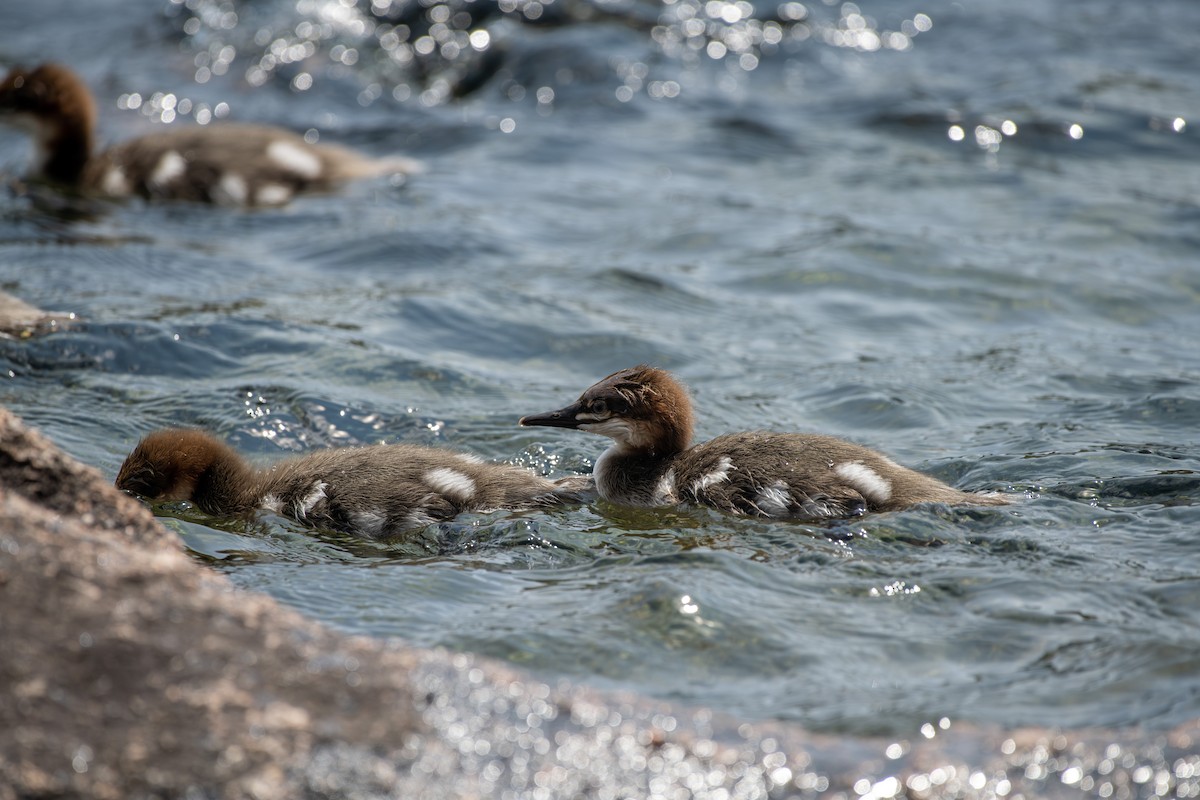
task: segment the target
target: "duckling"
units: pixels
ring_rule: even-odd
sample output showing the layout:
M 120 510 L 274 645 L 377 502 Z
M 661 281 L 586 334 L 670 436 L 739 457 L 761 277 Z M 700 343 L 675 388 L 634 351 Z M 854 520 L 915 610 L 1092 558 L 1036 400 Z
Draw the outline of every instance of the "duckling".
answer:
M 32 177 L 83 193 L 118 198 L 137 196 L 149 199 L 196 201 L 235 206 L 277 206 L 285 204 L 298 192 L 330 190 L 350 179 L 418 171 L 418 163 L 404 158 L 372 159 L 341 147 L 310 144 L 300 135 L 273 127 L 227 123 L 208 126 L 183 126 L 143 136 L 94 153 L 95 103 L 83 81 L 66 66 L 50 63 L 31 69 L 13 68 L 0 84 L 0 120 L 31 133 L 37 146 L 37 164 Z
M 164 429 L 145 436 L 125 460 L 116 479 L 117 488 L 152 501 L 189 501 L 212 516 L 246 516 L 262 508 L 307 525 L 377 539 L 453 518 L 457 514 L 473 511 L 515 510 L 581 501 L 590 483 L 577 475 L 554 482 L 519 466 L 487 462 L 471 454 L 407 444 L 397 444 L 328 449 L 286 459 L 264 469 L 254 468 L 234 449 L 207 432 L 193 429 Z
M 874 450 L 827 435 L 763 432 L 730 433 L 692 447 L 693 407 L 684 386 L 666 371 L 643 365 L 615 372 L 584 391 L 576 402 L 560 410 L 522 417 L 520 425 L 573 428 L 609 437 L 615 441 L 596 461 L 593 472 L 597 493 L 610 502 L 634 506 L 661 506 L 686 503 L 712 507 L 732 514 L 785 519 L 816 519 L 855 516 L 868 512 L 902 510 L 919 503 L 1002 505 L 1008 501 L 998 495 L 966 493 L 898 464 Z

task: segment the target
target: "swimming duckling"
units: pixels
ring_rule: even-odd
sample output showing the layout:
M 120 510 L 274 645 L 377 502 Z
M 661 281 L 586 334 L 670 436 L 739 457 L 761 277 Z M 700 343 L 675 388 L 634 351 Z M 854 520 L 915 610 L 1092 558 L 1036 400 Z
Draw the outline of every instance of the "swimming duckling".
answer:
M 37 145 L 38 162 L 32 177 L 85 193 L 118 198 L 136 196 L 152 199 L 197 201 L 237 206 L 276 206 L 285 204 L 298 192 L 327 191 L 351 179 L 416 171 L 420 165 L 408 159 L 396 158 L 375 160 L 341 147 L 311 144 L 295 133 L 272 127 L 228 123 L 209 126 L 182 126 L 143 136 L 94 154 L 95 103 L 83 81 L 65 66 L 49 63 L 30 70 L 14 68 L 0 84 L 0 120 L 31 133 Z
M 613 373 L 586 390 L 575 403 L 557 411 L 523 417 L 520 425 L 574 428 L 610 437 L 615 441 L 596 461 L 593 473 L 598 494 L 608 501 L 633 506 L 659 506 L 683 503 L 705 505 L 731 513 L 765 517 L 809 519 L 852 516 L 867 512 L 900 510 L 924 501 L 952 504 L 1002 505 L 1008 501 L 996 495 L 964 493 L 935 479 L 902 466 L 868 448 L 825 435 L 763 432 L 732 433 L 689 448 L 693 430 L 692 405 L 684 387 L 665 371 L 643 365 Z
M 153 501 L 190 501 L 207 514 L 218 516 L 246 516 L 261 508 L 311 526 L 377 539 L 449 519 L 463 512 L 520 509 L 580 501 L 590 483 L 577 476 L 554 481 L 514 465 L 487 462 L 471 454 L 407 444 L 397 444 L 329 449 L 289 458 L 261 470 L 250 465 L 239 453 L 207 432 L 190 429 L 166 429 L 146 435 L 125 460 L 116 479 L 116 487 Z

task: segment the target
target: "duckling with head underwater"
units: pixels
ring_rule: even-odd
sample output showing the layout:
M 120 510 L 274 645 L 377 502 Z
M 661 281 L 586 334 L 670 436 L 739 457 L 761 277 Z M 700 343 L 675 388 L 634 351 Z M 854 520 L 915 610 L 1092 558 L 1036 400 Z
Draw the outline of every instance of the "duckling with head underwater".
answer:
M 666 371 L 643 365 L 615 372 L 587 389 L 576 402 L 560 410 L 522 417 L 520 425 L 573 428 L 609 437 L 615 441 L 596 461 L 593 472 L 597 493 L 607 501 L 634 506 L 660 506 L 688 503 L 712 507 L 728 513 L 771 518 L 812 519 L 854 516 L 868 512 L 900 510 L 924 502 L 1001 506 L 1008 501 L 999 495 L 967 493 L 900 465 L 875 450 L 830 436 L 798 433 L 746 432 L 727 434 L 690 447 L 694 422 L 691 402 L 684 387 Z
M 310 526 L 378 539 L 453 518 L 459 513 L 526 509 L 583 501 L 591 483 L 578 475 L 554 481 L 519 466 L 485 461 L 471 454 L 407 444 L 391 444 L 327 449 L 283 460 L 266 469 L 255 468 L 233 449 L 207 432 L 190 429 L 166 429 L 146 435 L 125 460 L 116 479 L 116 487 L 152 501 L 192 501 L 201 511 L 214 516 L 247 516 L 260 509 L 271 511 Z
M 278 206 L 289 202 L 296 193 L 328 191 L 351 179 L 419 171 L 419 163 L 401 157 L 373 159 L 342 147 L 312 144 L 296 133 L 269 126 L 229 123 L 175 126 L 118 144 L 100 152 L 94 152 L 96 108 L 92 95 L 77 74 L 61 65 L 50 63 L 31 69 L 14 68 L 0 83 L 0 120 L 32 134 L 37 148 L 37 163 L 31 177 L 85 194 L 117 198 L 138 196 L 149 199 L 196 201 L 235 206 Z

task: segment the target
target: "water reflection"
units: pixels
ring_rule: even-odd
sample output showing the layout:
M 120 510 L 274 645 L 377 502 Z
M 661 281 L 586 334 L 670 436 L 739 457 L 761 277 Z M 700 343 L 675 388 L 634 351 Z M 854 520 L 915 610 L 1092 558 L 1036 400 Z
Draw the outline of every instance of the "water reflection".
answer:
M 920 12 L 890 28 L 849 2 L 831 10 L 789 1 L 765 12 L 745 0 L 643 0 L 628 4 L 589 2 L 585 0 L 444 0 L 375 0 L 371 3 L 339 0 L 301 0 L 293 9 L 272 9 L 271 5 L 247 6 L 233 0 L 170 0 L 169 9 L 186 41 L 195 49 L 195 81 L 202 84 L 240 64 L 250 85 L 258 86 L 277 77 L 297 91 L 309 91 L 323 78 L 345 77 L 349 68 L 374 89 L 358 98 L 365 105 L 387 95 L 401 103 L 415 97 L 424 105 L 435 105 L 473 93 L 499 76 L 511 80 L 525 48 L 540 46 L 521 34 L 521 27 L 557 28 L 608 21 L 645 38 L 661 55 L 685 69 L 698 69 L 704 61 L 718 62 L 734 73 L 753 73 L 766 59 L 794 52 L 798 45 L 813 39 L 824 45 L 867 53 L 884 50 L 905 51 L 913 47 L 914 38 L 932 28 L 931 16 Z M 608 77 L 618 79 L 614 97 L 625 103 L 641 90 L 658 100 L 679 97 L 683 86 L 676 73 L 648 81 L 647 70 L 623 68 L 618 58 Z M 517 79 L 527 89 L 539 88 Z

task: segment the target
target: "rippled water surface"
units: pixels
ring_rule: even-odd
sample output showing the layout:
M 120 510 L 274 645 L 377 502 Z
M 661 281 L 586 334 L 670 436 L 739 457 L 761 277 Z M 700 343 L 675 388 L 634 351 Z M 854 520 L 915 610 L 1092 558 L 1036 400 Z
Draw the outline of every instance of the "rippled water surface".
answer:
M 0 401 L 80 459 L 112 475 L 139 436 L 160 425 L 204 425 L 261 462 L 314 448 L 384 441 L 446 445 L 556 474 L 587 472 L 605 442 L 578 432 L 517 428 L 520 415 L 562 406 L 598 377 L 641 361 L 673 369 L 693 387 L 702 438 L 746 428 L 823 431 L 869 444 L 963 488 L 1011 491 L 1019 502 L 1004 509 L 926 508 L 819 526 L 746 521 L 697 510 L 632 510 L 599 503 L 560 511 L 471 516 L 386 545 L 305 531 L 270 515 L 248 524 L 206 518 L 184 504 L 158 509 L 200 562 L 345 630 L 494 655 L 533 672 L 829 731 L 909 734 L 929 719 L 1024 725 L 1171 725 L 1200 713 L 1200 88 L 1195 72 L 1200 6 L 1192 1 L 847 3 L 555 2 L 121 2 L 32 4 L 0 10 L 0 60 L 69 60 L 97 91 L 104 139 L 223 117 L 271 122 L 380 155 L 403 152 L 427 166 L 403 185 L 382 179 L 266 212 L 125 203 L 83 217 L 12 189 L 0 208 L 0 288 L 39 306 L 78 313 L 84 322 L 40 339 L 0 341 Z M 0 169 L 17 176 L 28 162 L 28 142 L 0 131 Z

